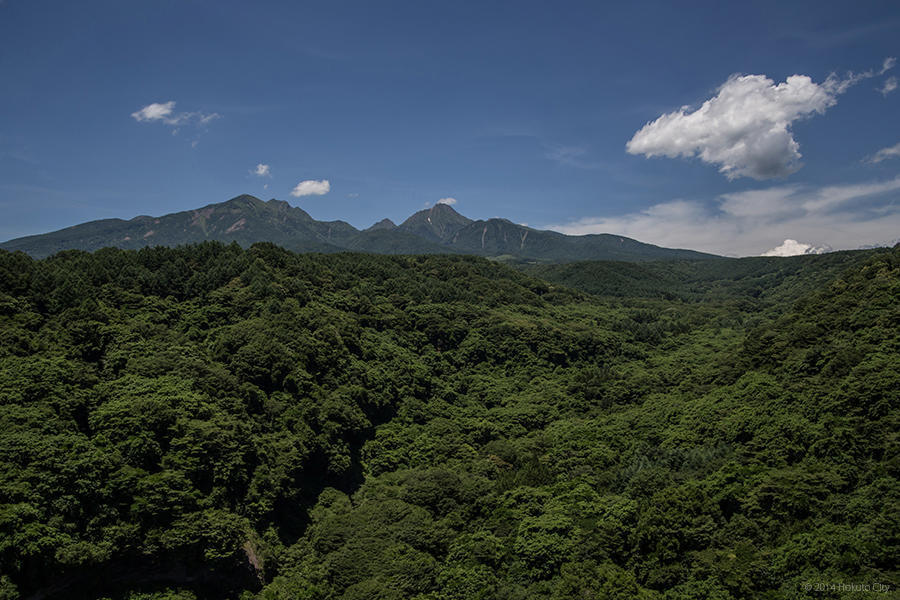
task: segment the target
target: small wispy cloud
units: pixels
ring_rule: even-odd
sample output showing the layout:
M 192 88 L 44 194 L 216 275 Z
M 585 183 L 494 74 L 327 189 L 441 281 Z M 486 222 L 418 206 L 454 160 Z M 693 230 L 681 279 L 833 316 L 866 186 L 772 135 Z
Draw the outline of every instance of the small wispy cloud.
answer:
M 177 124 L 178 121 L 172 117 L 173 112 L 175 105 L 175 101 L 171 101 L 163 103 L 152 103 L 131 114 L 134 119 L 140 122 L 155 121 L 162 121 L 168 124 Z
M 270 165 L 261 163 L 256 165 L 254 170 L 252 171 L 254 175 L 262 177 L 271 177 Z
M 298 197 L 316 195 L 326 195 L 330 190 L 330 184 L 329 180 L 305 180 L 299 182 L 293 189 L 291 192 L 291 196 Z
M 884 96 L 886 96 L 898 88 L 898 81 L 897 77 L 888 77 L 884 82 L 881 88 L 878 88 L 878 91 Z
M 222 116 L 217 113 L 205 113 L 197 111 L 187 112 L 175 112 L 176 101 L 170 101 L 159 103 L 151 103 L 132 113 L 131 117 L 140 122 L 158 122 L 175 127 L 173 135 L 178 133 L 177 127 L 190 125 L 205 126 Z
M 878 75 L 882 75 L 895 66 L 898 60 L 894 57 L 888 57 L 884 59 L 883 64 L 881 69 L 878 73 Z
M 442 198 L 437 201 L 437 204 L 454 205 L 458 202 L 457 201 L 456 199 L 452 197 L 445 197 L 447 198 Z
M 812 248 L 856 248 L 866 243 L 895 238 L 900 226 L 900 207 L 896 202 L 900 186 L 900 176 L 887 180 L 817 187 L 797 185 L 782 185 L 721 195 L 713 203 L 681 199 L 660 203 L 639 211 L 608 217 L 590 217 L 558 225 L 548 225 L 549 229 L 572 235 L 599 233 L 617 234 L 668 247 L 679 247 L 730 255 L 757 255 L 783 245 L 785 240 L 801 240 Z
M 780 186 L 762 190 L 753 190 L 721 195 L 721 208 L 725 213 L 735 216 L 759 216 L 773 219 L 799 212 L 808 215 L 825 213 L 846 207 L 850 203 L 900 190 L 900 176 L 886 181 L 825 186 L 821 187 L 789 186 Z M 772 198 L 776 198 L 777 202 L 760 202 L 761 197 L 767 194 Z M 766 211 L 751 212 L 750 206 L 759 205 L 764 207 Z
M 575 146 L 545 143 L 544 146 L 544 157 L 561 165 L 582 169 L 597 169 L 600 165 L 585 158 L 588 153 L 588 148 L 584 146 Z
M 900 143 L 881 149 L 868 159 L 867 162 L 874 163 L 879 163 L 885 160 L 893 158 L 900 157 Z

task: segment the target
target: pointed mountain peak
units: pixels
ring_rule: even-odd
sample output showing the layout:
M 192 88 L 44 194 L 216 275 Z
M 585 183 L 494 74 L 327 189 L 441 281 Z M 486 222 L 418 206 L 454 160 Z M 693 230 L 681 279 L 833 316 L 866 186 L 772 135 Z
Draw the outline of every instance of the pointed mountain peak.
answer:
M 247 205 L 254 204 L 264 204 L 259 198 L 248 194 L 243 194 L 230 199 L 223 204 Z
M 437 214 L 454 215 L 465 218 L 448 203 L 438 202 L 429 209 L 427 209 L 429 213 L 433 214 Z
M 420 210 L 409 217 L 404 223 L 409 222 L 413 220 L 433 218 L 453 219 L 464 220 L 466 224 L 474 222 L 461 214 L 448 204 L 444 203 L 436 203 L 430 207 Z
M 264 201 L 244 193 L 224 202 L 155 217 L 141 215 L 130 220 L 108 219 L 84 223 L 46 234 L 25 237 L 0 243 L 0 249 L 12 251 L 21 250 L 35 257 L 44 257 L 65 249 L 95 250 L 109 246 L 132 249 L 148 246 L 175 246 L 214 240 L 226 243 L 236 242 L 244 246 L 261 241 L 271 242 L 296 251 L 332 252 L 340 249 L 392 253 L 419 253 L 448 252 L 496 257 L 509 256 L 553 261 L 590 260 L 642 260 L 675 258 L 696 259 L 713 257 L 692 251 L 664 249 L 619 236 L 600 234 L 581 236 L 567 236 L 561 233 L 531 229 L 502 218 L 474 221 L 460 214 L 445 202 L 420 210 L 398 226 L 387 218 L 371 226 L 364 235 L 345 221 L 316 221 L 305 210 L 276 199 Z
M 397 225 L 391 220 L 387 218 L 385 218 L 369 227 L 365 231 L 385 230 L 389 230 L 396 229 Z
M 472 223 L 473 221 L 462 215 L 446 203 L 439 203 L 417 212 L 404 221 L 399 227 L 402 230 L 419 235 L 433 241 L 443 241 L 449 239 L 455 232 Z
M 421 236 L 429 240 L 439 242 L 447 240 L 455 233 L 473 221 L 463 216 L 445 204 L 436 204 L 431 207 L 420 211 L 401 223 L 399 229 Z

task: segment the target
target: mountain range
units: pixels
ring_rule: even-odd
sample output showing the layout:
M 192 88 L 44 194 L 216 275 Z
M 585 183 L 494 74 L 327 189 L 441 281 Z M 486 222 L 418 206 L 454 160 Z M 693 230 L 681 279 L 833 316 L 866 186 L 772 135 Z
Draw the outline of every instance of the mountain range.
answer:
M 689 250 L 665 248 L 610 234 L 571 236 L 551 231 L 534 229 L 500 218 L 472 221 L 446 204 L 437 204 L 414 214 L 398 226 L 387 218 L 361 231 L 343 221 L 317 221 L 302 209 L 275 199 L 264 201 L 249 195 L 241 195 L 225 202 L 157 217 L 139 216 L 129 220 L 107 219 L 87 222 L 53 232 L 19 238 L 0 243 L 0 248 L 11 251 L 22 251 L 36 258 L 42 258 L 69 249 L 92 251 L 105 247 L 133 249 L 149 246 L 175 246 L 213 240 L 226 243 L 235 242 L 245 247 L 257 242 L 268 241 L 297 252 L 324 252 L 356 251 L 384 254 L 474 254 L 508 261 L 565 262 L 580 260 L 612 260 L 633 262 L 673 259 L 709 259 L 717 256 Z

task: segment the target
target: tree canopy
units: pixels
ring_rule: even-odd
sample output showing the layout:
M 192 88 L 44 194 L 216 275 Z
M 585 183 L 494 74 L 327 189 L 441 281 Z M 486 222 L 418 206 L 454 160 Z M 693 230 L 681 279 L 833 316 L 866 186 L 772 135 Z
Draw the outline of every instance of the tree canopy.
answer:
M 673 294 L 623 293 L 594 296 L 477 257 L 291 253 L 269 243 L 248 248 L 205 243 L 188 247 L 63 252 L 43 260 L 0 250 L 0 599 L 60 597 L 126 599 L 487 599 L 640 598 L 664 600 L 808 597 L 805 584 L 900 584 L 900 496 L 897 430 L 900 391 L 900 247 L 822 261 L 760 263 L 744 269 L 744 283 L 684 266 Z M 567 267 L 566 278 L 588 281 L 597 264 Z M 848 598 L 858 593 L 830 589 L 817 596 Z

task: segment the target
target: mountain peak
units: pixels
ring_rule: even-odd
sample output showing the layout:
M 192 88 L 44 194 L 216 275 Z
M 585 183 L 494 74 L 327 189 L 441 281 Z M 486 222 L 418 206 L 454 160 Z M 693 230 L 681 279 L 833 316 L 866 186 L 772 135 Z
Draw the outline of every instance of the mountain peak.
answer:
M 431 213 L 442 214 L 440 213 L 462 216 L 459 212 L 452 208 L 452 206 L 448 204 L 439 202 L 435 204 L 427 210 Z
M 417 212 L 404 221 L 398 228 L 430 240 L 439 242 L 448 240 L 454 233 L 474 222 L 462 215 L 447 204 L 439 203 L 431 207 Z
M 592 259 L 637 261 L 668 258 L 693 259 L 713 257 L 692 251 L 664 249 L 619 236 L 604 234 L 569 236 L 556 232 L 531 229 L 500 218 L 474 221 L 460 214 L 451 206 L 439 203 L 415 213 L 398 226 L 388 219 L 383 219 L 362 233 L 344 221 L 317 221 L 300 208 L 276 199 L 264 201 L 244 193 L 224 202 L 156 217 L 142 216 L 129 220 L 109 219 L 88 222 L 50 233 L 11 240 L 0 244 L 0 249 L 25 251 L 35 257 L 44 257 L 66 249 L 96 250 L 108 246 L 130 249 L 152 246 L 174 246 L 214 240 L 226 243 L 236 242 L 244 247 L 264 240 L 298 252 L 332 252 L 347 250 L 383 253 L 452 253 L 548 261 L 566 261 Z
M 387 230 L 391 230 L 397 228 L 397 226 L 391 219 L 385 218 L 369 227 L 365 231 Z
M 260 204 L 264 204 L 263 201 L 256 197 L 248 194 L 242 194 L 224 202 L 223 204 L 230 205 L 236 204 L 239 205 Z

